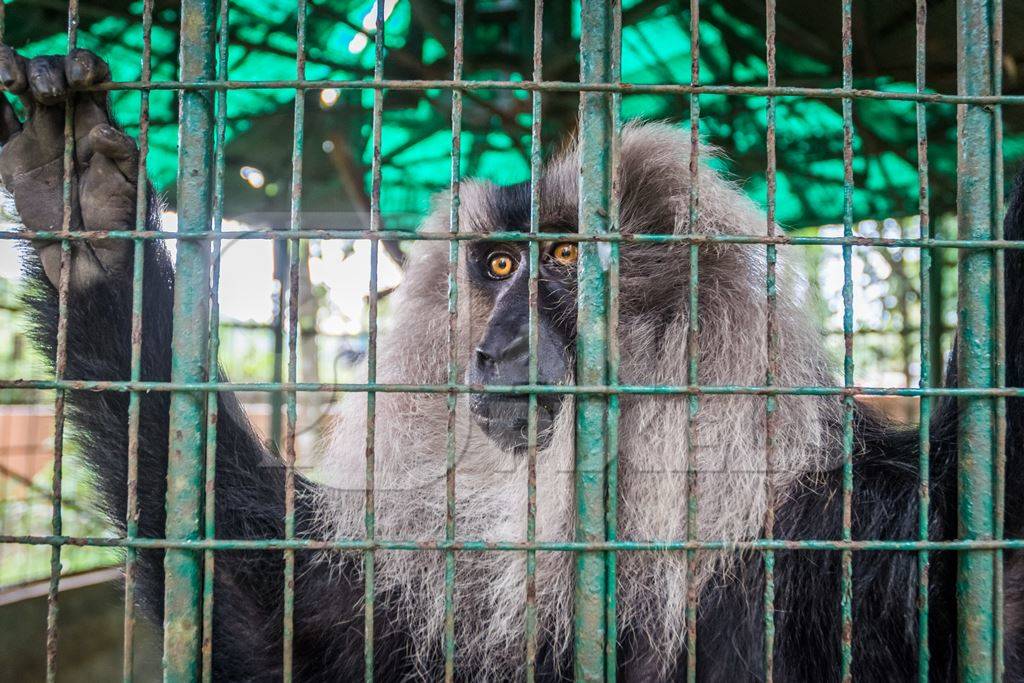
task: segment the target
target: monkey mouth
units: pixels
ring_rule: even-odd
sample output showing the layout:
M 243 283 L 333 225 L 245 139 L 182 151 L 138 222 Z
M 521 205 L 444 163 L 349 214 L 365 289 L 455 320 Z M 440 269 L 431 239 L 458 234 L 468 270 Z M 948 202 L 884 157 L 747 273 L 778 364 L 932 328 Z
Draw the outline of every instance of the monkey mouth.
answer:
M 517 395 L 483 394 L 475 394 L 470 397 L 470 409 L 477 424 L 493 443 L 504 449 L 519 452 L 525 452 L 529 445 L 529 397 Z M 560 407 L 560 396 L 537 396 L 537 447 L 542 448 L 549 443 L 552 425 Z

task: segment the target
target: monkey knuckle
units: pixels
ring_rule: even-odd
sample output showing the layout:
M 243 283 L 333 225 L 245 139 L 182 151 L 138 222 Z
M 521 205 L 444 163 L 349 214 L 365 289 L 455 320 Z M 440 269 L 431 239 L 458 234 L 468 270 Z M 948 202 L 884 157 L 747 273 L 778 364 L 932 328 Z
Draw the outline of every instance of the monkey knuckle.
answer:
M 110 71 L 108 63 L 90 50 L 78 48 L 71 51 L 65 59 L 65 73 L 69 83 L 75 86 L 88 86 L 103 82 L 109 79 Z
M 25 71 L 25 60 L 18 53 L 8 46 L 0 45 L 0 82 L 8 92 L 17 93 L 23 92 L 27 84 L 27 79 Z

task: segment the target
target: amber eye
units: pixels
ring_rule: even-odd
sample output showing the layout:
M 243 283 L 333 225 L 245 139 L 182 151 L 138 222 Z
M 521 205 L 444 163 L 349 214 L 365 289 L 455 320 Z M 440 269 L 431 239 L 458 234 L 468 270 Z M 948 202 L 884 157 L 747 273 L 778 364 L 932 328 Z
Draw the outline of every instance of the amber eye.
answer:
M 510 255 L 503 253 L 492 253 L 488 260 L 488 268 L 490 276 L 497 279 L 503 279 L 509 276 L 514 270 L 516 265 L 514 260 Z
M 563 242 L 555 245 L 551 252 L 552 257 L 560 264 L 566 266 L 570 266 L 576 263 L 578 255 L 578 249 L 576 244 L 571 242 Z

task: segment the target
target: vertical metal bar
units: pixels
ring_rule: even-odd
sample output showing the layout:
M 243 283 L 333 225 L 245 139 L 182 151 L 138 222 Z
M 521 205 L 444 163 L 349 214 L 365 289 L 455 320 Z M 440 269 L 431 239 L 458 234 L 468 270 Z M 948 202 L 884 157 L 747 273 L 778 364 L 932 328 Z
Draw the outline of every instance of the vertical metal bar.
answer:
M 531 182 L 529 233 L 538 234 L 540 226 L 540 184 L 542 169 L 541 135 L 542 131 L 542 97 L 539 89 L 531 92 L 531 141 L 530 160 Z M 538 624 L 536 598 L 536 550 L 531 548 L 526 553 L 525 653 L 527 683 L 534 683 L 536 676 L 536 665 L 538 646 Z M 536 542 L 537 482 L 537 394 L 531 393 L 528 398 L 527 451 L 527 497 L 526 541 L 531 545 Z M 538 382 L 537 352 L 538 344 L 538 302 L 539 244 L 534 240 L 529 243 L 528 336 L 528 379 L 531 386 Z M 534 0 L 533 33 L 533 80 L 538 83 L 543 77 L 542 54 L 544 0 Z
M 687 469 L 686 492 L 686 532 L 688 541 L 699 539 L 698 510 L 698 470 L 696 461 L 696 420 L 700 405 L 697 392 L 687 398 Z M 696 242 L 689 245 L 688 301 L 689 311 L 687 346 L 687 377 L 689 386 L 699 385 L 699 250 Z M 699 133 L 700 101 L 699 94 L 695 92 L 690 95 L 690 130 L 689 187 L 688 205 L 690 230 L 696 232 L 699 215 Z M 687 588 L 686 616 L 687 636 L 687 680 L 692 683 L 696 682 L 697 662 L 697 592 L 692 568 L 697 559 L 697 551 L 690 548 L 687 552 L 686 574 Z M 700 81 L 700 23 L 699 0 L 690 0 L 691 86 L 697 86 Z
M 920 307 L 920 388 L 926 388 L 941 382 L 941 375 L 935 376 L 932 371 L 932 335 L 941 335 L 941 328 L 934 327 L 931 307 L 935 305 L 932 288 L 932 249 L 922 248 L 920 252 Z M 927 542 L 929 535 L 930 473 L 930 425 L 932 402 L 931 396 L 921 396 L 920 401 L 919 447 L 918 539 Z M 932 237 L 929 200 L 927 119 L 925 103 L 919 102 L 915 106 L 916 120 L 919 202 L 919 233 L 921 240 Z M 926 549 L 917 554 L 918 588 L 918 681 L 928 683 L 930 650 L 928 640 L 929 593 L 929 571 L 930 555 Z M 922 94 L 926 87 L 926 48 L 927 0 L 916 0 L 915 91 Z
M 138 534 L 139 507 L 138 500 L 138 450 L 141 398 L 139 392 L 133 390 L 129 396 L 128 419 L 128 443 L 127 464 L 128 484 L 126 506 L 126 537 L 133 540 Z M 141 379 L 142 318 L 145 243 L 137 239 L 133 246 L 133 272 L 130 378 L 134 383 Z M 137 550 L 130 545 L 126 550 L 125 573 L 122 678 L 127 683 L 133 680 L 134 668 L 135 595 L 137 568 Z M 144 90 L 140 92 L 139 163 L 137 181 L 136 212 L 135 230 L 145 230 L 148 211 L 148 181 L 146 169 L 148 153 L 149 111 L 149 92 Z M 147 82 L 151 81 L 152 27 L 153 0 L 144 0 L 142 22 L 143 44 L 140 81 Z
M 200 538 L 202 527 L 200 522 L 204 476 L 204 454 L 206 418 L 206 397 L 201 393 L 171 392 L 167 495 L 166 538 L 189 541 Z M 180 240 L 177 248 L 173 319 L 171 380 L 176 383 L 206 382 L 208 357 L 210 274 L 210 245 L 204 240 Z M 199 677 L 201 614 L 201 566 L 198 552 L 185 549 L 168 549 L 165 554 L 164 677 L 168 682 L 195 681 Z M 180 93 L 178 197 L 179 233 L 206 232 L 211 224 L 211 199 L 213 160 L 212 143 L 214 124 L 211 92 L 193 90 Z M 215 76 L 214 38 L 216 25 L 213 0 L 183 0 L 181 12 L 179 68 L 181 81 L 208 81 Z
M 608 396 L 607 426 L 606 487 L 606 539 L 613 543 L 617 538 L 618 512 L 618 482 L 619 464 L 618 459 L 620 400 L 618 393 Z M 620 244 L 616 241 L 608 244 L 609 253 L 608 270 L 607 357 L 608 384 L 612 386 L 617 385 L 619 380 L 620 355 L 618 330 L 619 316 L 620 260 Z M 606 637 L 605 648 L 605 681 L 617 680 L 617 647 L 618 643 L 617 602 L 617 551 L 611 550 L 606 553 L 605 610 Z M 609 148 L 609 233 L 617 233 L 620 229 L 620 179 L 619 175 L 621 138 L 621 92 L 611 94 L 611 136 Z M 610 81 L 621 86 L 622 7 L 619 0 L 611 0 L 612 30 L 610 53 Z
M 216 483 L 217 431 L 219 412 L 217 392 L 207 392 L 207 423 L 205 469 L 204 537 L 212 540 L 216 535 Z M 213 641 L 215 554 L 214 549 L 206 549 L 203 555 L 203 576 L 202 675 L 204 683 L 211 683 L 213 678 Z M 224 199 L 223 194 L 225 170 L 225 147 L 227 106 L 227 90 L 217 90 L 215 97 L 216 132 L 215 137 L 215 172 L 213 194 L 213 230 L 218 233 L 222 230 Z M 209 375 L 211 383 L 219 380 L 220 310 L 219 305 L 219 290 L 221 267 L 221 240 L 219 235 L 213 242 L 209 355 Z M 220 0 L 218 46 L 218 80 L 229 79 L 228 60 L 229 34 L 229 0 Z
M 766 249 L 766 350 L 767 354 L 766 373 L 766 385 L 771 386 L 776 382 L 779 362 L 779 343 L 776 325 L 777 303 L 777 250 L 775 244 L 767 244 Z M 775 631 L 775 552 L 770 549 L 765 551 L 763 557 L 765 577 L 763 606 L 764 612 L 764 676 L 766 683 L 773 682 Z M 776 147 L 776 99 L 769 95 L 766 104 L 766 134 L 767 234 L 769 238 L 776 236 L 776 190 L 777 186 Z M 772 477 L 775 448 L 775 428 L 774 417 L 777 406 L 777 397 L 767 396 L 765 402 L 765 426 L 766 432 L 765 455 L 765 479 L 768 508 L 765 523 L 765 539 L 774 539 L 775 509 L 775 494 Z M 768 87 L 776 87 L 776 0 L 766 0 L 766 62 Z
M 294 104 L 292 166 L 290 196 L 290 230 L 294 232 L 301 229 L 301 207 L 303 176 L 302 158 L 304 142 L 305 89 L 296 88 Z M 297 383 L 298 325 L 300 292 L 299 274 L 302 243 L 300 239 L 293 239 L 289 241 L 290 253 L 288 300 L 288 382 L 293 385 Z M 285 539 L 289 540 L 295 537 L 295 481 L 297 406 L 296 392 L 290 389 L 287 393 L 287 423 L 285 457 Z M 292 680 L 293 654 L 295 552 L 292 548 L 284 550 L 283 661 L 283 677 L 286 683 Z M 306 0 L 298 0 L 296 30 L 296 78 L 300 81 L 305 80 L 306 53 L 305 49 L 307 6 Z
M 609 191 L 611 184 L 610 144 L 612 136 L 611 98 L 605 93 L 581 92 L 580 97 L 580 179 L 578 217 L 580 234 L 605 234 L 609 227 Z M 606 400 L 600 395 L 577 396 L 575 474 L 577 513 L 576 540 L 588 543 L 603 542 L 606 534 L 605 510 Z M 606 246 L 593 243 L 582 243 L 579 249 L 578 294 L 577 384 L 605 385 L 607 376 L 607 331 L 606 274 L 601 252 Z M 604 554 L 592 551 L 578 553 L 576 565 L 574 650 L 575 658 L 575 680 L 580 681 L 600 681 L 604 678 L 606 568 Z M 612 39 L 612 3 L 607 0 L 596 0 L 581 4 L 580 81 L 585 84 L 608 83 L 611 75 Z
M 958 465 L 959 538 L 972 540 L 993 538 L 993 453 L 995 422 L 995 402 L 988 398 L 964 397 L 959 404 Z M 957 105 L 956 219 L 958 238 L 964 240 L 990 240 L 995 232 L 992 207 L 993 156 L 995 123 L 991 108 L 972 104 Z M 994 281 L 992 252 L 965 249 L 959 258 L 957 374 L 962 387 L 991 387 L 994 379 L 992 334 L 994 327 L 991 299 Z M 986 551 L 966 551 L 958 557 L 956 580 L 956 603 L 958 619 L 957 660 L 961 681 L 991 680 L 994 674 L 992 606 L 994 596 L 993 553 Z M 992 3 L 985 0 L 959 0 L 956 5 L 957 23 L 957 93 L 972 95 L 993 94 L 993 39 L 991 21 Z
M 51 548 L 50 576 L 47 599 L 46 652 L 46 678 L 48 683 L 55 681 L 57 670 L 58 608 L 59 583 L 61 571 L 61 544 L 54 544 Z M 54 452 L 52 483 L 52 504 L 51 531 L 54 536 L 62 535 L 62 473 L 65 419 L 66 391 L 58 388 L 55 399 Z M 55 366 L 55 379 L 62 379 L 66 370 L 67 354 L 68 296 L 71 262 L 71 243 L 67 240 L 62 240 L 60 270 L 58 288 L 58 323 Z M 62 230 L 67 231 L 71 228 L 72 196 L 72 176 L 74 165 L 74 106 L 72 98 L 68 98 L 65 104 L 62 168 Z M 68 52 L 74 49 L 77 43 L 78 15 L 78 0 L 70 0 L 68 12 Z
M 982 397 L 962 397 L 960 403 L 958 470 L 959 510 L 959 536 L 965 540 L 992 539 L 994 532 L 993 487 L 993 452 L 996 417 L 995 401 Z M 958 150 L 957 191 L 958 235 L 960 239 L 991 239 L 996 231 L 993 210 L 993 153 L 995 142 L 995 119 L 991 107 L 958 104 Z M 992 387 L 994 378 L 992 293 L 994 285 L 994 261 L 992 252 L 972 249 L 960 251 L 958 299 L 959 303 L 958 376 L 961 387 Z M 992 680 L 994 673 L 993 638 L 994 552 L 975 550 L 960 554 L 957 574 L 958 652 L 959 678 L 967 683 Z M 993 95 L 993 60 L 992 3 L 987 0 L 958 0 L 958 93 L 965 95 Z
M 844 541 L 852 541 L 853 437 L 854 397 L 848 394 L 844 399 L 842 489 L 842 533 Z M 852 552 L 845 548 L 841 554 L 841 676 L 844 682 L 852 680 L 852 640 L 853 634 L 852 585 Z M 846 243 L 842 249 L 844 269 L 843 289 L 844 387 L 854 386 L 853 330 L 852 247 Z M 843 223 L 844 237 L 853 236 L 853 139 L 852 100 L 847 97 L 842 99 L 844 189 L 844 208 Z M 842 0 L 842 87 L 849 89 L 853 87 L 852 58 L 852 0 Z
M 372 151 L 370 205 L 370 232 L 378 232 L 381 225 L 381 209 L 380 205 L 383 101 L 384 94 L 382 88 L 375 88 L 373 92 L 372 125 Z M 376 393 L 370 390 L 367 394 L 367 428 L 365 450 L 365 534 L 368 541 L 375 540 L 375 506 L 374 497 L 375 463 Z M 373 549 L 367 549 L 363 556 L 364 582 L 364 678 L 367 683 L 372 683 L 374 676 L 374 659 L 375 557 Z M 375 384 L 377 380 L 378 296 L 378 276 L 379 244 L 378 240 L 370 240 L 370 255 L 367 368 L 367 384 Z M 379 1 L 375 3 L 375 55 L 374 80 L 379 83 L 383 78 L 383 67 L 385 36 L 384 3 Z
M 457 320 L 458 294 L 457 277 L 459 244 L 458 240 L 449 240 L 448 280 L 448 383 L 454 385 L 458 380 L 458 341 Z M 450 220 L 450 231 L 458 234 L 460 226 L 459 220 L 461 169 L 462 93 L 453 87 L 452 96 L 452 128 L 450 193 L 451 197 Z M 448 417 L 446 451 L 446 514 L 445 535 L 446 541 L 454 541 L 455 535 L 456 452 L 455 429 L 457 395 L 454 391 L 447 394 Z M 456 565 L 454 549 L 445 550 L 445 583 L 444 592 L 445 614 L 444 642 L 446 683 L 454 681 L 455 634 L 454 591 Z M 464 0 L 456 0 L 454 11 L 453 81 L 461 81 L 463 73 Z
M 995 382 L 997 387 L 1005 387 L 1006 381 L 1005 259 L 1005 250 L 997 249 L 994 254 L 994 333 Z M 1007 432 L 1005 396 L 995 399 L 996 411 L 994 450 L 994 511 L 995 538 L 1002 539 L 1004 534 L 1005 499 L 1006 440 Z M 992 169 L 993 173 L 992 189 L 993 201 L 992 222 L 994 239 L 1004 239 L 1003 212 L 1003 190 L 1004 186 L 1002 142 L 1003 138 L 1002 104 L 992 106 L 994 134 Z M 995 595 L 993 611 L 994 631 L 994 667 L 995 680 L 1003 680 L 1004 668 L 1004 550 L 998 549 L 994 554 L 993 576 Z M 992 56 L 993 90 L 995 95 L 1002 95 L 1003 31 L 1003 0 L 993 0 L 991 19 L 993 42 Z

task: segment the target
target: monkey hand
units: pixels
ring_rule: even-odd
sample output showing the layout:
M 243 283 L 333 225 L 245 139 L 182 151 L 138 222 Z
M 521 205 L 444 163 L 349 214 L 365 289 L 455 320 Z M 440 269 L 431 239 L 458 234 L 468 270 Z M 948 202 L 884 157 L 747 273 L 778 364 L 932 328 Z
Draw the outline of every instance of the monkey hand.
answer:
M 14 204 L 21 223 L 31 231 L 61 230 L 64 223 L 64 161 L 66 104 L 72 104 L 74 142 L 70 178 L 70 230 L 131 230 L 135 227 L 139 155 L 135 142 L 116 126 L 109 112 L 106 92 L 87 89 L 110 79 L 109 65 L 90 51 L 76 49 L 67 56 L 43 56 L 28 60 L 6 46 L 0 45 L 0 83 L 9 94 L 19 97 L 25 112 L 25 122 L 20 121 L 10 101 L 0 96 L 0 181 Z M 130 240 L 109 238 L 71 240 L 71 266 L 69 286 L 81 289 L 130 270 L 132 247 Z M 60 278 L 61 242 L 39 239 L 33 241 L 47 278 L 57 287 Z

